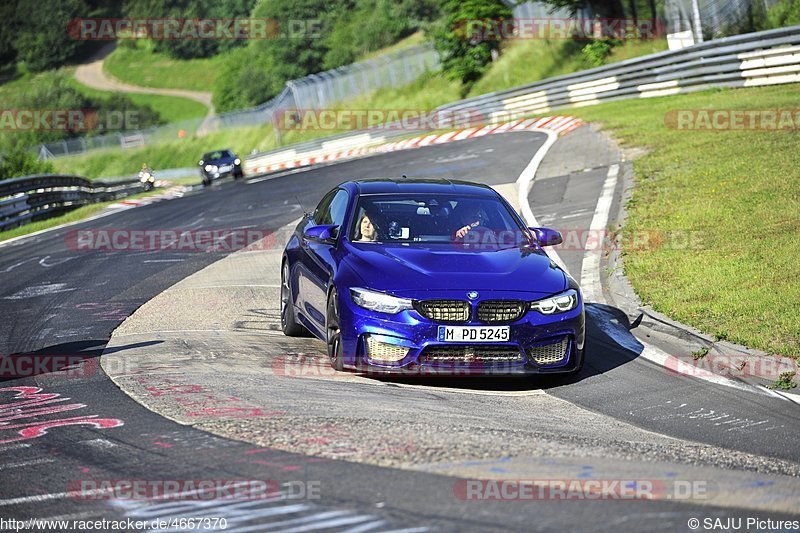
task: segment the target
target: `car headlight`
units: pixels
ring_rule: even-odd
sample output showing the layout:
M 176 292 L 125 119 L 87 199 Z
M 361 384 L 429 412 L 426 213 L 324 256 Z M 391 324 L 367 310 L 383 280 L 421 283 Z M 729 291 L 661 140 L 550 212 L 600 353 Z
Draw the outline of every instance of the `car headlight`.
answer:
M 391 314 L 395 314 L 405 310 L 412 310 L 412 301 L 408 299 L 399 298 L 383 293 L 360 288 L 350 288 L 351 297 L 354 303 L 363 308 L 374 311 Z
M 558 313 L 563 313 L 574 309 L 578 306 L 579 300 L 577 291 L 572 288 L 562 293 L 545 299 L 535 301 L 530 303 L 530 309 L 537 311 L 545 315 L 550 315 Z
M 241 164 L 241 160 L 238 158 L 237 157 L 234 161 L 235 166 L 236 165 L 240 165 Z
M 213 165 L 207 164 L 209 165 L 205 165 L 205 168 L 204 166 L 206 172 L 211 172 L 215 167 Z

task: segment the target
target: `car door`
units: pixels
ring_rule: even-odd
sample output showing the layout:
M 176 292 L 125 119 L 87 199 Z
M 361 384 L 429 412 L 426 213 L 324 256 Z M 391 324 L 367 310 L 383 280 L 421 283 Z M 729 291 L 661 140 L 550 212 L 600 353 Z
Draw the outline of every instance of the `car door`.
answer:
M 334 273 L 335 265 L 333 255 L 335 244 L 311 241 L 301 236 L 300 241 L 302 256 L 298 282 L 301 293 L 304 299 L 300 304 L 305 315 L 319 326 L 320 330 L 324 332 L 328 284 Z M 340 189 L 336 189 L 325 196 L 304 227 L 303 231 L 313 226 L 320 225 L 339 225 L 341 231 L 349 200 L 347 191 Z

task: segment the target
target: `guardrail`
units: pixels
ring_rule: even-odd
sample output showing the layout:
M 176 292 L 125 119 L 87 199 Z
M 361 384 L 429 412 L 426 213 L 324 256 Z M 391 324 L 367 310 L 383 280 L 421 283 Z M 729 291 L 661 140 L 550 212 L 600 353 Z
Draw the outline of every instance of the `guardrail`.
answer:
M 98 181 L 76 176 L 56 175 L 34 175 L 0 181 L 0 231 L 16 227 L 32 221 L 45 219 L 71 209 L 92 203 L 118 199 L 142 191 L 138 178 L 115 181 Z
M 552 78 L 520 87 L 491 93 L 441 106 L 432 112 L 452 116 L 461 110 L 466 115 L 485 118 L 485 122 L 497 123 L 526 116 L 549 113 L 554 110 L 597 104 L 603 102 L 633 98 L 646 98 L 691 92 L 716 87 L 747 87 L 800 82 L 800 26 L 789 27 L 719 39 L 673 51 L 661 52 L 571 74 Z M 343 147 L 354 148 L 379 144 L 388 138 L 416 132 L 374 128 L 345 133 L 250 156 L 245 159 L 245 169 L 251 171 L 291 160 L 306 159 L 310 162 L 324 161 L 326 155 L 342 151 Z
M 800 25 L 770 31 L 746 34 L 706 42 L 679 50 L 656 53 L 507 90 L 495 92 L 440 107 L 440 110 L 468 109 L 490 116 L 492 121 L 500 121 L 572 107 L 576 107 L 629 98 L 644 98 L 678 94 L 717 87 L 743 87 L 800 82 Z

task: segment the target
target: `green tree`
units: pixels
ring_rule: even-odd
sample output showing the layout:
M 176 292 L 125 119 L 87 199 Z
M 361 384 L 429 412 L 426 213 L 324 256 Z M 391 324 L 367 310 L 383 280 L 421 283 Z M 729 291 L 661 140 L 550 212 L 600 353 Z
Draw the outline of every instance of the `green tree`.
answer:
M 465 86 L 465 90 L 482 76 L 492 62 L 492 55 L 499 52 L 503 35 L 495 31 L 501 21 L 512 19 L 513 11 L 500 0 L 447 0 L 443 7 L 444 15 L 434 27 L 432 34 L 433 41 L 442 58 L 442 66 L 445 73 L 452 78 L 460 80 Z M 487 38 L 489 32 L 493 32 L 491 37 Z
M 134 19 L 231 19 L 248 17 L 255 4 L 255 0 L 128 0 L 125 4 L 123 10 L 125 16 Z M 210 57 L 221 51 L 245 44 L 245 40 L 203 39 L 181 38 L 179 39 L 158 39 L 153 42 L 153 49 L 158 52 L 162 52 L 176 59 L 184 59 Z
M 61 65 L 76 52 L 82 43 L 70 37 L 67 31 L 67 26 L 71 20 L 86 16 L 89 6 L 82 0 L 55 0 L 44 5 L 39 0 L 18 0 L 16 11 L 17 20 L 22 22 L 19 30 L 16 34 L 14 46 L 16 50 L 18 59 L 24 61 L 28 70 L 35 72 L 46 70 Z
M 213 101 L 215 109 L 219 112 L 230 111 L 254 106 L 267 101 L 282 90 L 283 84 L 272 72 L 272 65 L 267 56 L 260 53 L 252 47 L 246 47 L 235 50 L 229 54 L 226 60 L 220 67 L 213 89 Z
M 391 45 L 424 26 L 439 15 L 438 6 L 427 1 L 407 0 L 400 2 L 393 0 L 358 0 L 353 8 L 340 13 L 333 22 L 330 34 L 326 39 L 327 51 L 324 58 L 324 68 L 330 69 L 355 62 L 362 55 Z

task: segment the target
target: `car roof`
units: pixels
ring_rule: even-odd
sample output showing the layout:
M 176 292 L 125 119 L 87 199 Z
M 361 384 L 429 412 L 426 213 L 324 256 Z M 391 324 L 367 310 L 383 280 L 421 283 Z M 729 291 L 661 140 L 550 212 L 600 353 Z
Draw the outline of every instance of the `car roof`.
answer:
M 348 183 L 361 195 L 372 194 L 401 193 L 426 193 L 430 194 L 443 193 L 475 195 L 489 197 L 497 197 L 497 193 L 487 185 L 465 181 L 440 178 L 379 178 L 356 180 Z

